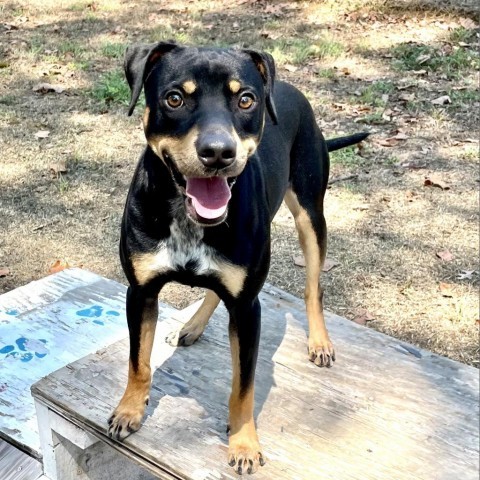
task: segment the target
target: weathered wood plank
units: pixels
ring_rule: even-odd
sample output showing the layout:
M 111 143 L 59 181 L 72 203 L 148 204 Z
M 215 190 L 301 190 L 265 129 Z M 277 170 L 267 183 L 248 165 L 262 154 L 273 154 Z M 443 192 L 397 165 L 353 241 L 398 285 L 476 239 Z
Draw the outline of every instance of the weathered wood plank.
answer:
M 42 466 L 40 462 L 32 458 L 14 447 L 3 440 L 0 439 L 0 476 L 1 480 L 36 480 L 42 473 Z
M 268 285 L 261 296 L 263 317 L 261 347 L 256 379 L 256 414 L 260 438 L 269 461 L 255 479 L 309 479 L 314 477 L 370 480 L 399 479 L 478 479 L 478 370 L 421 350 L 331 314 L 327 314 L 327 322 L 338 353 L 338 362 L 332 370 L 319 369 L 306 360 L 306 321 L 302 301 Z M 230 358 L 228 349 L 227 316 L 224 309 L 218 309 L 201 339 L 192 347 L 175 349 L 164 343 L 166 334 L 179 326 L 178 314 L 159 323 L 152 362 L 155 368 L 151 399 L 144 427 L 121 444 L 113 443 L 115 447 L 161 478 L 210 479 L 237 478 L 226 464 L 227 439 L 225 431 L 230 380 Z M 33 393 L 57 412 L 111 444 L 105 436 L 106 420 L 122 394 L 127 375 L 128 344 L 126 340 L 80 360 L 38 382 L 33 388 Z
M 124 311 L 125 286 L 81 269 L 70 269 L 36 281 L 0 296 L 0 436 L 38 458 L 40 446 L 34 405 L 30 393 L 30 386 L 45 375 L 128 335 Z M 174 309 L 162 305 L 161 313 L 170 316 Z

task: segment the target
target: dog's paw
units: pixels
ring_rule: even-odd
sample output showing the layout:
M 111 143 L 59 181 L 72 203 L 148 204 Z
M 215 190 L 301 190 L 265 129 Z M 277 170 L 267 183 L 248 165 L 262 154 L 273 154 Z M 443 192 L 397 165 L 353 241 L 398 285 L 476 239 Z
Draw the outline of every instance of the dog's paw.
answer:
M 335 352 L 332 344 L 329 340 L 325 342 L 319 342 L 317 343 L 309 342 L 308 352 L 309 360 L 319 367 L 325 367 L 329 368 L 333 366 L 333 362 L 335 362 Z
M 247 442 L 249 443 L 236 442 L 231 440 L 228 453 L 228 462 L 230 466 L 234 468 L 235 472 L 240 475 L 245 473 L 252 474 L 256 472 L 259 466 L 263 466 L 265 464 L 265 460 L 258 442 Z
M 144 405 L 138 406 L 129 405 L 125 402 L 121 402 L 109 418 L 108 423 L 109 427 L 107 432 L 109 437 L 122 442 L 125 438 L 139 429 L 144 415 L 145 408 L 145 404 L 149 404 L 147 399 Z
M 204 331 L 190 330 L 184 327 L 180 329 L 175 331 L 174 331 L 167 335 L 165 339 L 166 343 L 170 344 L 172 346 L 189 346 L 196 342 L 203 332 Z

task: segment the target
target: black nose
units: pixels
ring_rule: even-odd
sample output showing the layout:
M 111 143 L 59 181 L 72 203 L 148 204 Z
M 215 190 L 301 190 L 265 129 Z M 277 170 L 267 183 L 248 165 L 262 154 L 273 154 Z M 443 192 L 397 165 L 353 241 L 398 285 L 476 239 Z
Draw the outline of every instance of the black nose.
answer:
M 208 132 L 200 135 L 197 141 L 196 146 L 198 157 L 205 166 L 218 169 L 224 168 L 232 164 L 236 157 L 236 143 L 233 137 L 228 132 Z

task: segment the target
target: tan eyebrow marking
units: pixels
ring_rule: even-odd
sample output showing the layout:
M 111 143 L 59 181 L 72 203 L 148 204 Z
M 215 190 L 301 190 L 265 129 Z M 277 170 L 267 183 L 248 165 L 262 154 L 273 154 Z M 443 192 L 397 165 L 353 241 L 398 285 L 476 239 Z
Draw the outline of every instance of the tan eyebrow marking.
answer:
M 197 86 L 195 82 L 191 80 L 188 80 L 183 83 L 182 87 L 185 92 L 190 95 L 196 91 Z
M 240 89 L 241 85 L 239 81 L 237 80 L 230 80 L 228 84 L 228 86 L 232 93 L 237 94 Z

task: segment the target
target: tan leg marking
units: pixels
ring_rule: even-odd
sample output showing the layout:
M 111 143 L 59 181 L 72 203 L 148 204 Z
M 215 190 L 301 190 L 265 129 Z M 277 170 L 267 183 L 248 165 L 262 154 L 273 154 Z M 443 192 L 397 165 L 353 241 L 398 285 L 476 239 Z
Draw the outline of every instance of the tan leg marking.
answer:
M 166 342 L 173 346 L 190 346 L 202 335 L 207 325 L 210 318 L 220 301 L 220 299 L 213 291 L 207 290 L 205 298 L 197 311 L 189 321 L 180 329 L 169 334 L 166 338 Z
M 142 419 L 145 411 L 145 406 L 148 402 L 151 382 L 151 374 L 150 359 L 154 338 L 158 314 L 158 304 L 156 299 L 151 299 L 148 306 L 145 310 L 140 333 L 140 346 L 138 356 L 138 369 L 135 371 L 130 360 L 129 366 L 128 381 L 124 395 L 110 418 L 108 433 L 111 437 L 122 440 L 126 437 L 140 428 Z
M 134 254 L 131 259 L 133 269 L 135 277 L 139 285 L 144 285 L 147 283 L 157 275 L 163 272 L 169 270 L 165 268 L 159 268 L 155 266 L 155 265 L 158 260 L 158 253 L 144 253 L 142 254 Z
M 302 250 L 304 254 L 306 266 L 306 274 L 305 299 L 309 328 L 309 340 L 308 349 L 309 359 L 317 365 L 330 367 L 335 359 L 335 353 L 326 328 L 323 311 L 323 293 L 320 282 L 320 276 L 326 252 L 320 250 L 315 232 L 312 225 L 310 218 L 305 209 L 300 206 L 296 194 L 289 188 L 285 196 L 285 201 L 294 218 Z
M 189 81 L 185 81 L 182 85 L 183 90 L 189 95 L 193 94 L 195 91 L 197 87 L 196 83 L 194 81 L 190 80 Z
M 230 330 L 230 339 L 233 375 L 232 380 L 232 389 L 229 402 L 229 424 L 230 430 L 228 460 L 230 466 L 234 467 L 235 471 L 240 474 L 245 473 L 253 473 L 257 470 L 259 465 L 263 466 L 265 462 L 263 456 L 256 431 L 253 415 L 254 403 L 254 388 L 253 383 L 247 391 L 241 392 L 240 365 L 239 346 L 238 337 Z
M 217 262 L 219 269 L 218 275 L 220 280 L 225 287 L 233 297 L 237 297 L 240 293 L 242 291 L 247 274 L 246 269 L 242 267 L 225 262 Z

